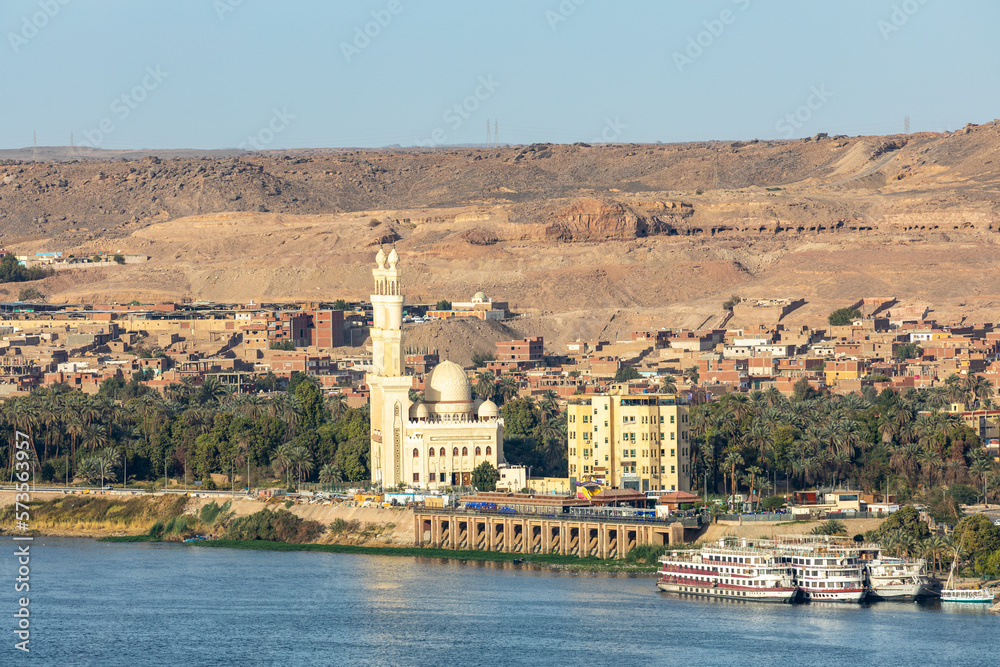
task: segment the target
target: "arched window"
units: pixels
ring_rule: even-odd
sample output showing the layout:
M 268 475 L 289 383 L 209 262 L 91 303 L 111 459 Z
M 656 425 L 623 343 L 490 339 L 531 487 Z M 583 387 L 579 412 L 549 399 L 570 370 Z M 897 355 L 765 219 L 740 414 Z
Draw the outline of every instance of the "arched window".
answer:
M 457 447 L 453 448 L 453 456 L 457 456 L 456 457 L 459 455 L 459 451 Z
M 414 448 L 413 451 L 413 458 L 418 458 L 419 456 L 419 452 L 417 448 Z
M 435 456 L 435 452 L 434 448 L 430 448 L 428 454 L 429 457 L 433 457 Z
M 492 450 L 491 446 L 487 446 L 486 449 L 486 455 L 488 456 L 492 454 Z
M 442 457 L 446 456 L 446 452 L 444 447 L 440 448 L 439 455 Z
M 467 456 L 468 454 L 468 449 L 467 447 L 463 447 L 462 450 L 462 456 Z
M 477 446 L 475 449 L 475 454 L 476 456 L 480 456 L 481 454 L 481 447 Z

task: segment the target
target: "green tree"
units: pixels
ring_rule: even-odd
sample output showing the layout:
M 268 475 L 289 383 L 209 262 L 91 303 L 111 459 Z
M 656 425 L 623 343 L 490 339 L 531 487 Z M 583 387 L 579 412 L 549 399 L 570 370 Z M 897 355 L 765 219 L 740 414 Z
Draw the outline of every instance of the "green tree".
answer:
M 626 382 L 631 380 L 638 379 L 642 376 L 640 374 L 634 367 L 628 366 L 624 366 L 619 368 L 614 377 L 614 382 Z
M 18 297 L 18 301 L 25 302 L 35 302 L 44 301 L 45 297 L 43 293 L 33 286 L 28 286 L 20 290 Z
M 913 342 L 913 343 L 904 344 L 897 348 L 894 355 L 897 360 L 902 361 L 908 359 L 920 358 L 923 350 L 917 343 Z
M 987 557 L 1000 548 L 1000 527 L 996 527 L 985 514 L 973 514 L 961 519 L 956 526 L 952 538 L 954 543 L 967 551 L 973 559 L 977 559 Z
M 930 532 L 926 523 L 920 519 L 919 514 L 916 509 L 910 506 L 906 506 L 891 514 L 887 520 L 879 527 L 878 532 L 880 537 L 884 537 L 889 534 L 896 531 L 901 531 L 910 536 L 915 540 L 923 540 L 930 536 Z
M 496 484 L 499 479 L 499 473 L 488 461 L 484 461 L 474 469 L 472 475 L 472 483 L 475 488 L 480 491 L 494 491 L 496 488 Z
M 321 391 L 312 380 L 298 383 L 294 391 L 294 395 L 301 405 L 302 413 L 300 428 L 305 429 L 316 429 L 328 419 Z
M 490 352 L 474 352 L 472 356 L 472 364 L 473 368 L 480 368 L 485 367 L 488 362 L 495 360 L 495 355 Z
M 333 302 L 333 309 L 336 310 L 344 311 L 349 309 L 349 305 L 344 299 L 339 299 Z
M 118 253 L 116 253 L 113 257 L 113 261 L 120 265 L 121 265 L 125 264 L 125 260 L 124 256 Z
M 452 309 L 452 303 L 446 300 L 439 300 L 436 305 L 436 310 L 447 311 Z
M 828 324 L 832 326 L 840 326 L 850 324 L 852 321 L 861 317 L 861 313 L 856 309 L 845 307 L 833 311 L 828 317 Z

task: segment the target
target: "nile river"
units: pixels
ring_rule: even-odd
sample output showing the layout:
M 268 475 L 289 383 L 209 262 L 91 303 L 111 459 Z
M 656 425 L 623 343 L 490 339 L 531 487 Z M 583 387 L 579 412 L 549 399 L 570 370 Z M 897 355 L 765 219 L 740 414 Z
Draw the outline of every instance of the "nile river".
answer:
M 566 575 L 532 571 L 510 564 L 481 564 L 333 554 L 261 552 L 147 544 L 109 544 L 79 539 L 37 538 L 32 546 L 31 595 L 32 629 L 30 657 L 12 649 L 15 563 L 11 538 L 1 538 L 5 545 L 0 563 L 6 628 L 0 664 L 79 665 L 686 665 L 902 665 L 923 664 L 996 665 L 1000 660 L 1000 618 L 977 609 L 883 603 L 870 606 L 770 605 L 678 599 L 656 591 L 651 578 Z

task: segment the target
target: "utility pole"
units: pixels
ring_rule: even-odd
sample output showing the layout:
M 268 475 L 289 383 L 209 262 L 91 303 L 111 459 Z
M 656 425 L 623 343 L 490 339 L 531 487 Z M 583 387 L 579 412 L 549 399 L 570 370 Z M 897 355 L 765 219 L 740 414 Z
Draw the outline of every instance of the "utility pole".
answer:
M 907 114 L 904 118 L 904 133 L 909 135 L 910 131 L 910 116 Z
M 490 121 L 488 118 L 486 121 L 486 146 L 488 149 L 491 145 L 490 134 Z
M 500 146 L 498 135 L 498 122 L 495 118 L 494 121 L 494 142 L 496 147 Z

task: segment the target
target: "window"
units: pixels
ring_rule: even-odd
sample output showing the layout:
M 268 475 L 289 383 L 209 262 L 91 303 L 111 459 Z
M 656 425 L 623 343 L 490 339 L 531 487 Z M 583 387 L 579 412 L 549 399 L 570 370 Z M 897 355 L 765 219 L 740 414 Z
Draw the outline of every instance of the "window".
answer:
M 675 473 L 675 466 L 673 465 L 671 465 L 671 469 L 670 471 L 672 474 Z
M 660 453 L 661 456 L 665 456 L 666 454 L 666 450 L 661 448 Z
M 492 450 L 491 446 L 487 446 L 486 449 L 486 455 L 488 456 L 492 454 Z
M 419 456 L 419 452 L 417 448 L 414 448 L 413 451 L 413 458 L 418 458 Z
M 676 439 L 675 438 L 676 433 L 672 431 L 670 434 L 670 439 L 672 440 Z
M 419 483 L 419 473 L 413 473 L 413 482 L 415 483 Z
M 435 456 L 435 452 L 434 448 L 430 448 L 428 454 L 429 457 L 433 457 Z
M 459 451 L 457 447 L 454 447 L 453 450 L 453 456 L 457 457 L 459 455 Z
M 660 422 L 661 424 L 664 423 L 664 416 L 661 415 L 660 418 Z
M 468 449 L 467 447 L 463 447 L 462 450 L 462 456 L 467 456 L 468 454 Z
M 439 451 L 439 455 L 443 458 L 446 454 L 445 448 L 441 447 Z
M 675 456 L 675 449 L 672 448 L 670 451 L 670 456 L 673 457 Z
M 430 473 L 429 474 L 429 482 L 435 482 L 436 480 L 436 473 L 432 472 Z
M 475 449 L 475 454 L 476 456 L 480 456 L 481 454 L 481 447 L 477 446 Z

